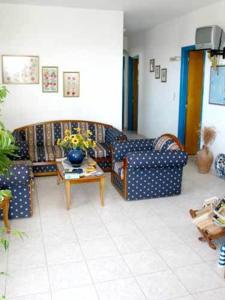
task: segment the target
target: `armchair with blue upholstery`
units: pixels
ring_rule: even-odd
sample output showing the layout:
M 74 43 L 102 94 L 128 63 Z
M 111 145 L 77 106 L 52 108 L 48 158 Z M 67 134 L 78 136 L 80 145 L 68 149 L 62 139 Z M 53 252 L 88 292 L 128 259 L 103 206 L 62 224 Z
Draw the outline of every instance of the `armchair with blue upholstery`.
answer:
M 120 142 L 114 142 L 112 152 L 113 170 L 111 174 L 111 182 L 126 200 L 135 200 L 176 195 L 181 193 L 182 176 L 183 168 L 186 165 L 188 157 L 178 139 L 174 136 L 170 134 L 166 134 L 156 139 L 146 139 L 132 140 Z
M 9 218 L 26 218 L 32 216 L 32 186 L 33 180 L 32 165 L 30 161 L 15 161 L 11 167 L 6 175 L 0 175 L 0 189 L 9 189 L 12 193 L 12 199 L 10 200 L 9 211 Z M 2 218 L 2 214 L 0 217 Z

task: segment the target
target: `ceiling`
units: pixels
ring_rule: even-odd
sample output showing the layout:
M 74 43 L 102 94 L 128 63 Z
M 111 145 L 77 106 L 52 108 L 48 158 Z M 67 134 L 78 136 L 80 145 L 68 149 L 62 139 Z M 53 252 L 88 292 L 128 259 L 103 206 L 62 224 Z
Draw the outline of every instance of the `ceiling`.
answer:
M 217 2 L 214 0 L 0 0 L 0 2 L 8 3 L 12 3 L 19 4 L 17 3 L 40 5 L 72 7 L 81 8 L 93 9 L 114 10 L 121 10 L 125 12 L 125 27 L 128 32 L 137 32 L 141 30 L 153 27 L 156 25 L 182 15 L 197 9 L 208 5 Z

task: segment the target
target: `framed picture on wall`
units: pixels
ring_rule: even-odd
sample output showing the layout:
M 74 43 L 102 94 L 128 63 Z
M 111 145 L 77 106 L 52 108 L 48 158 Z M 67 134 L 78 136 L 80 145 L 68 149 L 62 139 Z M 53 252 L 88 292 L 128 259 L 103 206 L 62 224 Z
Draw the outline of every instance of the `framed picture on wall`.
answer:
M 210 85 L 209 100 L 209 104 L 220 105 L 225 105 L 225 66 L 220 65 L 215 68 L 211 67 L 210 80 Z
M 150 62 L 150 72 L 154 72 L 155 70 L 155 59 L 150 59 L 149 64 Z
M 42 69 L 42 92 L 45 93 L 54 93 L 58 92 L 58 67 L 56 66 L 43 66 Z
M 79 97 L 80 95 L 80 73 L 78 72 L 63 72 L 63 96 L 66 97 Z
M 161 82 L 167 82 L 167 70 L 168 69 L 165 68 L 161 69 Z
M 15 55 L 2 55 L 2 80 L 3 84 L 39 84 L 39 57 L 37 56 Z
M 160 79 L 160 65 L 156 65 L 155 68 L 155 79 Z

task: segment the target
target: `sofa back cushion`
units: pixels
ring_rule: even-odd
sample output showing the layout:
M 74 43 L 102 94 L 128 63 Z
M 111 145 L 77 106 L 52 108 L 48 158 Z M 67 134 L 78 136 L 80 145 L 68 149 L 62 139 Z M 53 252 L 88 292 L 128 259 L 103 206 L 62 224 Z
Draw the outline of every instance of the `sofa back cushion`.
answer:
M 76 133 L 76 128 L 80 128 L 83 135 L 89 129 L 92 133 L 92 139 L 99 143 L 105 143 L 105 132 L 106 128 L 111 126 L 99 123 L 90 122 L 86 121 L 53 121 L 39 124 L 35 124 L 25 127 L 21 129 L 16 129 L 15 132 L 18 137 L 19 135 L 21 139 L 27 142 L 29 146 L 35 145 L 38 146 L 49 146 L 56 145 L 58 139 L 64 138 L 66 128 L 69 129 L 72 133 Z
M 153 146 L 153 150 L 161 151 L 172 150 L 182 150 L 180 145 L 178 143 L 177 139 L 171 135 L 162 135 L 154 140 Z

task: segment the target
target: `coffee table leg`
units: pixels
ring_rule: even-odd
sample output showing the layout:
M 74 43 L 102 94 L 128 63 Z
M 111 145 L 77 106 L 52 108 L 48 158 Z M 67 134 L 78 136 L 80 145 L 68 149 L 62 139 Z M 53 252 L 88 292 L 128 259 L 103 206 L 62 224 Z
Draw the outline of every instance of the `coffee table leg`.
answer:
M 71 189 L 70 182 L 69 180 L 65 180 L 65 184 L 66 196 L 66 205 L 67 209 L 70 209 L 71 199 Z
M 57 171 L 57 185 L 59 185 L 61 181 L 61 179 L 59 171 Z
M 102 177 L 101 176 L 99 184 L 100 188 L 100 197 L 101 205 L 103 208 L 104 204 L 104 191 L 105 179 L 106 178 Z

